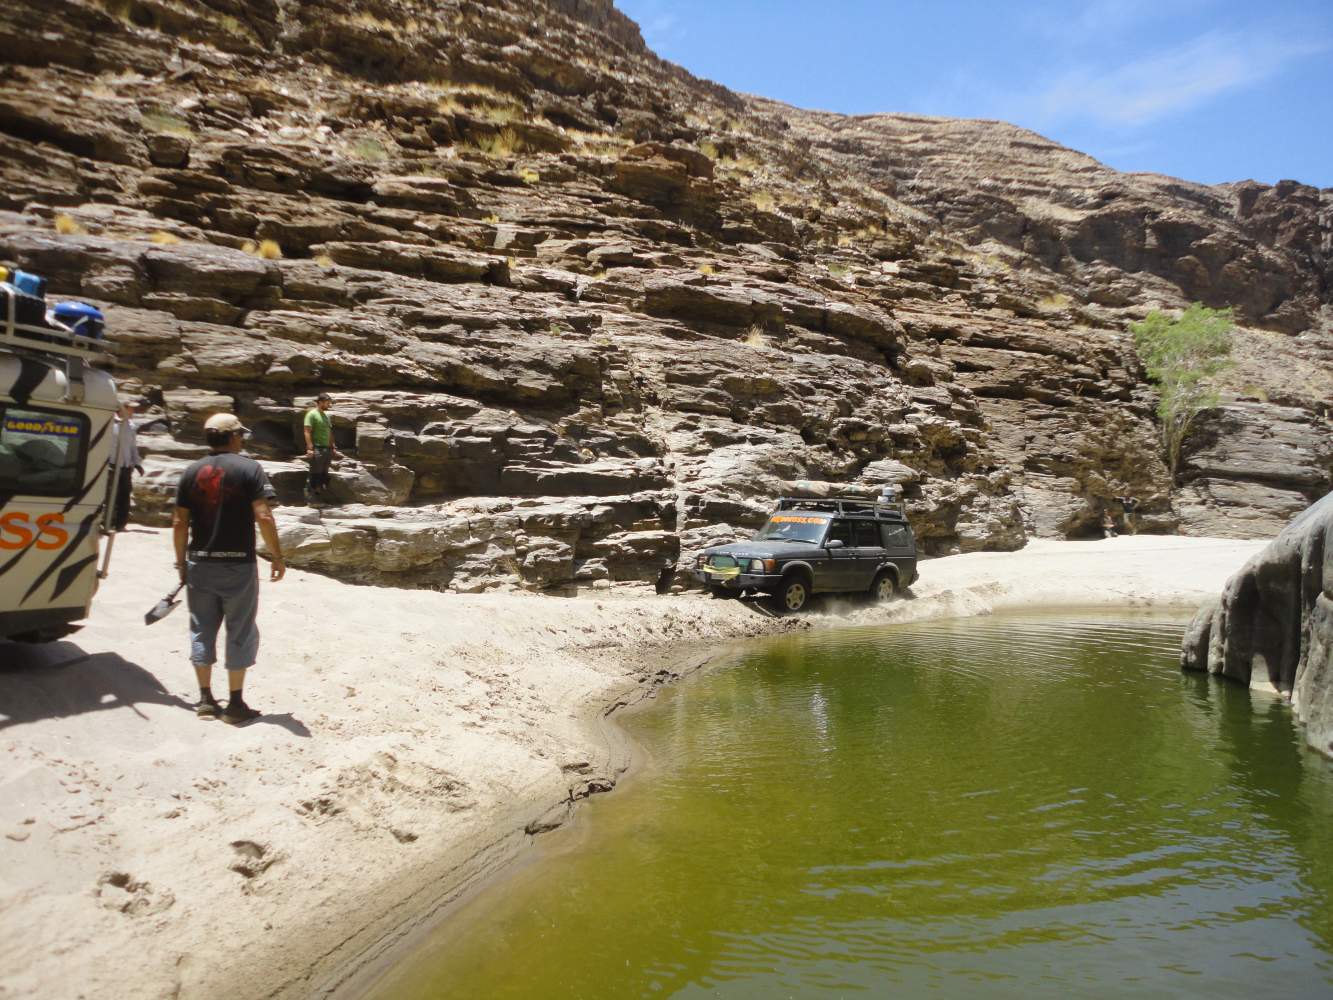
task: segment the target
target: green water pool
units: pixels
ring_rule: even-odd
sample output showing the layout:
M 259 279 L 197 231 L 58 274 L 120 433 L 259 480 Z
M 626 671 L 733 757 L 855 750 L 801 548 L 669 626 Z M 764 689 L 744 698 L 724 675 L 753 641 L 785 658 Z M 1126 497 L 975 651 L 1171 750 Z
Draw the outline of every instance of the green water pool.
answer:
M 1236 686 L 1178 672 L 1180 620 L 1146 615 L 1073 613 L 1061 616 L 1008 616 L 826 632 L 757 642 L 730 666 L 665 691 L 652 709 L 625 720 L 648 761 L 629 786 L 589 803 L 573 830 L 552 835 L 545 859 L 483 893 L 377 984 L 375 998 L 469 998 L 1204 997 L 1333 997 L 1333 769 L 1303 748 L 1288 708 Z

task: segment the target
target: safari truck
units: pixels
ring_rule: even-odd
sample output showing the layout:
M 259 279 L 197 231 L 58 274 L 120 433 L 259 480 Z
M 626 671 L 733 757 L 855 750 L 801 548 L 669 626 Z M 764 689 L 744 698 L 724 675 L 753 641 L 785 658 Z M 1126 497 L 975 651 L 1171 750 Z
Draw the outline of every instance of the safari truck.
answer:
M 698 557 L 691 576 L 719 597 L 756 593 L 772 595 L 781 611 L 794 612 L 802 610 L 812 594 L 868 592 L 875 600 L 886 600 L 917 580 L 917 556 L 913 532 L 900 503 L 884 500 L 782 498 L 762 529 L 751 540 L 705 549 Z
M 44 299 L 0 282 L 0 638 L 50 640 L 69 633 L 88 613 L 99 579 L 99 541 L 112 522 L 109 458 L 117 399 L 112 377 L 92 364 L 107 360 L 101 340 L 79 335 L 60 322 L 46 318 Z

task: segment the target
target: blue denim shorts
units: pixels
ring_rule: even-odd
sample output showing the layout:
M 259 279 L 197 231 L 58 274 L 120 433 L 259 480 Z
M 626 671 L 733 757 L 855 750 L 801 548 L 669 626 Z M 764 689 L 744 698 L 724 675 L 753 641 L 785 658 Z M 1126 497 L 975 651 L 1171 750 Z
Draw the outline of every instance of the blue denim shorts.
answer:
M 212 666 L 217 660 L 217 639 L 220 628 L 226 625 L 225 664 L 228 670 L 245 669 L 255 664 L 259 645 L 259 632 L 257 627 L 258 575 L 256 563 L 191 561 L 187 565 L 187 604 L 190 616 L 191 660 L 195 666 Z

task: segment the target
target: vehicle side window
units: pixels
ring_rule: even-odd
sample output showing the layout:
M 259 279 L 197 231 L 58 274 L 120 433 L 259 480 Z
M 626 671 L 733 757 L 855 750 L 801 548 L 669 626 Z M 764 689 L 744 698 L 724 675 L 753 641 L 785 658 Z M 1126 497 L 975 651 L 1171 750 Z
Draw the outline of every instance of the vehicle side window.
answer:
M 852 535 L 852 527 L 850 523 L 844 520 L 834 520 L 831 524 L 825 539 L 826 543 L 833 540 L 839 540 L 843 542 L 844 546 L 850 546 L 853 544 Z
M 906 525 L 888 524 L 881 524 L 884 547 L 892 549 L 910 548 L 910 537 Z
M 881 545 L 880 536 L 875 523 L 871 521 L 863 521 L 854 523 L 854 534 L 856 547 L 877 547 Z
M 83 467 L 88 434 L 88 419 L 80 414 L 49 410 L 0 406 L 0 493 L 65 497 L 78 494 L 83 485 Z

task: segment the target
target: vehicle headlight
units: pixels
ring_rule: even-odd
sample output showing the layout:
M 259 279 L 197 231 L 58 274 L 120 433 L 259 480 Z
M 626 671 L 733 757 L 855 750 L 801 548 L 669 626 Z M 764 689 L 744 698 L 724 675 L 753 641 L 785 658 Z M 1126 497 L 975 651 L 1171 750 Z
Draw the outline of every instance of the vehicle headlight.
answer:
M 749 561 L 748 572 L 752 574 L 762 574 L 775 572 L 775 560 L 765 560 L 756 558 Z

